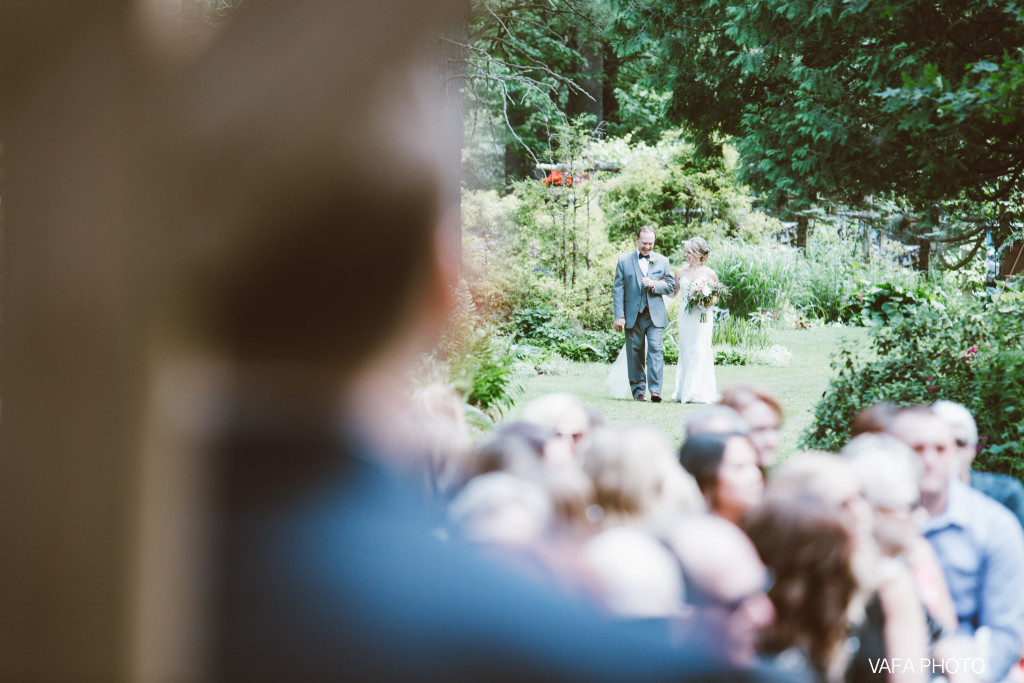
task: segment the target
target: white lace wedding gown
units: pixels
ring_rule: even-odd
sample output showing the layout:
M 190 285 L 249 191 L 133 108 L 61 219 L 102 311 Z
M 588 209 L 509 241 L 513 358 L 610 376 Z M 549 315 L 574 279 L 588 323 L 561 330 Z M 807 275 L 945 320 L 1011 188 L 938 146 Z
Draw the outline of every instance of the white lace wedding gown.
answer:
M 712 317 L 709 313 L 707 323 L 699 323 L 700 311 L 688 312 L 685 307 L 688 292 L 681 291 L 683 287 L 688 287 L 691 281 L 683 278 L 681 285 L 678 325 L 679 364 L 677 370 L 675 389 L 670 400 L 700 403 L 713 403 L 719 400 L 714 372 L 714 357 L 712 351 Z M 606 384 L 616 398 L 625 399 L 632 398 L 625 356 L 625 349 L 623 345 L 606 379 Z M 666 296 L 666 309 L 673 299 Z
M 712 349 L 713 315 L 709 312 L 706 322 L 700 322 L 701 310 L 687 310 L 685 303 L 692 280 L 680 279 L 680 302 L 678 320 L 678 343 L 679 357 L 675 388 L 670 400 L 688 403 L 713 403 L 719 400 L 714 370 L 714 357 Z

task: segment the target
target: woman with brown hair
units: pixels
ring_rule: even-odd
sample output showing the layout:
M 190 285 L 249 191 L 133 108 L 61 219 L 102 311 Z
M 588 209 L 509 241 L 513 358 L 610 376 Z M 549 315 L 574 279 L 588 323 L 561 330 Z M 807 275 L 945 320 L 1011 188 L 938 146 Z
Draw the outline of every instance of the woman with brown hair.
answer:
M 846 521 L 834 507 L 809 497 L 791 499 L 769 499 L 748 512 L 740 525 L 753 542 L 765 565 L 774 573 L 775 581 L 768 594 L 776 611 L 776 620 L 765 632 L 761 649 L 780 668 L 807 675 L 821 682 L 841 681 L 845 672 L 847 655 L 843 646 L 849 633 L 847 611 L 859 585 L 853 568 L 855 544 Z
M 709 432 L 695 435 L 687 439 L 680 452 L 680 464 L 692 475 L 705 499 L 709 511 L 736 524 L 749 509 L 760 502 L 764 493 L 764 479 L 757 465 L 756 451 L 748 436 L 739 433 L 722 434 Z

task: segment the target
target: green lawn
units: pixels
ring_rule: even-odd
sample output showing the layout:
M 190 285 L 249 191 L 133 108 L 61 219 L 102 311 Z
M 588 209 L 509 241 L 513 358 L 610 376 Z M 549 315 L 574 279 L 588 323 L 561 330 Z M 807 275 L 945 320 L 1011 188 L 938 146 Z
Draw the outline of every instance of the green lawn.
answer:
M 744 366 L 717 366 L 716 375 L 719 389 L 738 383 L 753 383 L 769 388 L 778 395 L 786 412 L 778 454 L 783 459 L 795 450 L 801 434 L 812 420 L 814 407 L 826 389 L 831 375 L 830 360 L 841 347 L 854 344 L 865 349 L 869 340 L 867 328 L 833 327 L 819 327 L 805 330 L 789 329 L 775 331 L 775 341 L 791 351 L 791 361 L 786 367 Z M 601 411 L 610 423 L 648 423 L 659 427 L 674 438 L 677 444 L 681 439 L 681 427 L 687 414 L 698 406 L 664 402 L 660 404 L 641 403 L 613 398 L 604 382 L 611 365 L 600 363 L 574 363 L 564 374 L 531 376 L 526 379 L 524 393 L 506 417 L 514 420 L 525 403 L 543 394 L 558 391 L 572 392 L 587 404 Z M 676 367 L 666 367 L 666 397 L 674 386 Z

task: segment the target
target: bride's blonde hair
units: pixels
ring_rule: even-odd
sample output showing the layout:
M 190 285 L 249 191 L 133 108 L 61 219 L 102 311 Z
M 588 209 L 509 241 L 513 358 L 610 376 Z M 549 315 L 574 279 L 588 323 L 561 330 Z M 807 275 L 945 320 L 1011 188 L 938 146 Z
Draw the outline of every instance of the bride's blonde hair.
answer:
M 707 261 L 710 251 L 709 247 L 704 239 L 699 237 L 695 237 L 688 240 L 684 243 L 684 250 L 689 249 L 691 250 L 699 256 L 700 262 L 702 265 Z

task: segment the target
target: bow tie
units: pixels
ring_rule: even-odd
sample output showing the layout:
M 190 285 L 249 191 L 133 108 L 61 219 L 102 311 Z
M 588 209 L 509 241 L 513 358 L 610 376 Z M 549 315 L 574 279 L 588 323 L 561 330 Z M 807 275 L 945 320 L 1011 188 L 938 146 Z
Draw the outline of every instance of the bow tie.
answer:
M 639 255 L 639 258 L 642 259 L 650 259 L 650 255 Z

